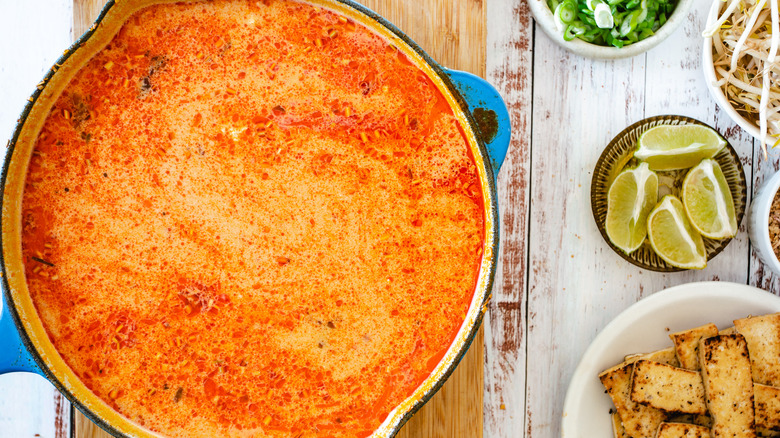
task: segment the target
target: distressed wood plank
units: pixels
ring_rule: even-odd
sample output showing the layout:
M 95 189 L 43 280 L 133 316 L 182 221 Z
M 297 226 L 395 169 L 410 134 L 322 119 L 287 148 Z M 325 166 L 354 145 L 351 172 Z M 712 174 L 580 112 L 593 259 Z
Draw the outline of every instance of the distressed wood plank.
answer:
M 104 431 L 94 423 L 77 410 L 74 410 L 74 438 L 109 438 L 112 436 Z
M 73 0 L 73 29 L 72 36 L 74 40 L 78 38 L 88 30 L 92 25 L 100 12 L 107 2 L 106 0 Z
M 590 185 L 593 168 L 604 147 L 615 134 L 643 116 L 645 59 L 641 56 L 632 59 L 609 62 L 588 60 L 565 52 L 537 29 L 535 44 L 533 133 L 529 250 L 527 345 L 528 349 L 525 429 L 527 437 L 546 437 L 559 435 L 562 402 L 571 374 L 581 355 L 600 327 L 642 295 L 641 283 L 649 293 L 657 288 L 645 285 L 652 275 L 638 270 L 613 253 L 599 234 L 590 212 Z
M 0 437 L 21 437 L 70 438 L 70 404 L 48 381 L 37 375 L 26 373 L 12 373 L 0 377 Z
M 405 32 L 442 65 L 467 71 L 485 77 L 485 10 L 482 2 L 464 1 L 429 0 L 414 2 L 406 0 L 367 0 L 362 3 L 382 15 Z M 480 330 L 468 353 L 447 383 L 426 406 L 416 414 L 397 436 L 400 438 L 423 437 L 482 437 L 483 339 L 483 330 Z M 74 0 L 74 36 L 80 35 L 89 27 L 104 3 L 100 0 Z M 109 436 L 76 412 L 76 438 L 104 438 Z
M 498 178 L 499 203 L 501 222 L 501 245 L 492 299 L 485 322 L 486 333 L 484 423 L 485 437 L 515 437 L 524 429 L 526 368 L 526 274 L 530 167 L 531 137 L 533 25 L 527 2 L 522 0 L 494 0 L 487 3 L 487 79 L 496 86 L 507 103 L 512 123 L 513 139 Z
M 0 141 L 4 143 L 10 138 L 20 112 L 36 85 L 70 42 L 70 18 L 72 14 L 72 2 L 68 0 L 45 1 L 37 0 L 24 2 L 0 2 L 0 39 L 4 42 L 0 47 L 0 57 L 4 62 L 0 63 L 0 102 L 4 102 L 0 109 Z M 0 376 L 0 437 L 39 437 L 68 438 L 70 431 L 70 403 L 60 395 L 52 385 L 40 376 L 24 373 L 14 373 Z
M 484 77 L 485 73 L 485 40 L 486 36 L 485 15 L 486 10 L 483 1 L 461 0 L 358 0 L 362 4 L 383 16 L 409 36 L 417 43 L 435 60 L 444 66 L 466 71 Z

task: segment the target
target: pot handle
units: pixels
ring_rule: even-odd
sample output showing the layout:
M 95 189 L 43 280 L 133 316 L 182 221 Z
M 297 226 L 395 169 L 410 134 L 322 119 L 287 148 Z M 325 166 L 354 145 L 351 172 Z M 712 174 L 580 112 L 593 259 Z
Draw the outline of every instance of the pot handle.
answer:
M 480 137 L 485 143 L 496 178 L 499 170 L 506 156 L 511 137 L 511 127 L 509 115 L 505 102 L 494 87 L 485 80 L 470 73 L 445 68 L 444 70 L 465 100 L 477 124 Z
M 10 301 L 4 289 L 2 294 L 4 298 L 0 304 L 2 308 L 0 312 L 0 374 L 4 374 L 12 372 L 30 372 L 43 375 L 39 368 L 22 341 L 19 332 L 9 309 L 11 305 Z

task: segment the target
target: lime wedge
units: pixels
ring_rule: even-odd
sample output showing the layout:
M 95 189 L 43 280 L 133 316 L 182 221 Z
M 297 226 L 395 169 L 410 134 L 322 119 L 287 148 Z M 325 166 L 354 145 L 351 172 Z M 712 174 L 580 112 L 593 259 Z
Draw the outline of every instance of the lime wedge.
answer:
M 688 269 L 702 269 L 706 266 L 707 256 L 701 235 L 692 227 L 687 218 L 681 201 L 673 195 L 666 195 L 648 216 L 648 234 L 651 246 L 660 257 L 672 266 Z
M 605 226 L 607 234 L 611 242 L 626 253 L 631 253 L 641 246 L 647 234 L 647 217 L 657 201 L 658 193 L 658 178 L 654 171 L 650 171 L 647 163 L 641 163 L 637 168 L 625 170 L 618 175 L 610 187 L 608 194 L 608 206 Z
M 638 142 L 639 145 L 633 156 L 640 160 L 648 162 L 651 170 L 670 170 L 691 168 L 703 159 L 712 158 L 726 145 L 726 141 L 716 132 L 709 127 L 698 125 L 659 125 L 648 130 L 641 135 Z
M 692 225 L 703 236 L 713 239 L 722 239 L 732 237 L 737 233 L 737 222 L 734 204 L 728 184 L 719 165 L 713 159 L 706 159 L 689 171 L 684 180 L 683 184 L 682 199 L 686 213 Z

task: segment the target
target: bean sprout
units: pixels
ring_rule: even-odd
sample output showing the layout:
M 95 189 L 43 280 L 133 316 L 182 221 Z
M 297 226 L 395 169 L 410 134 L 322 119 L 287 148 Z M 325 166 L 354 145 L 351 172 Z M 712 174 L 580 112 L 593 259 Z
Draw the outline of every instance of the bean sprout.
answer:
M 766 147 L 768 136 L 775 137 L 777 146 L 780 136 L 780 88 L 776 85 L 780 77 L 780 63 L 777 58 L 780 41 L 780 21 L 778 7 L 778 0 L 731 0 L 723 13 L 707 26 L 703 33 L 704 37 L 712 37 L 714 67 L 717 79 L 715 84 L 723 90 L 728 100 L 741 115 L 759 127 L 761 146 L 766 157 Z

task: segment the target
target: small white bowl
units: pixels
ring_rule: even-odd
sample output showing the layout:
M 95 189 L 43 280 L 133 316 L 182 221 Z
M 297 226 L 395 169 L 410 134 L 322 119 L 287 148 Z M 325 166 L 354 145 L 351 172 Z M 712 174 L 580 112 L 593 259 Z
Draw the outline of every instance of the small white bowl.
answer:
M 702 282 L 684 284 L 661 291 L 639 301 L 624 311 L 602 329 L 584 353 L 572 377 L 563 405 L 561 438 L 588 438 L 612 436 L 612 425 L 609 412 L 614 406 L 598 378 L 600 372 L 623 361 L 625 355 L 635 353 L 645 353 L 672 346 L 668 334 L 714 322 L 721 329 L 733 326 L 733 320 L 753 315 L 761 315 L 780 311 L 780 297 L 759 289 L 742 284 L 722 282 Z
M 770 212 L 772 203 L 777 192 L 780 187 L 780 172 L 776 172 L 772 177 L 764 181 L 754 196 L 748 212 L 748 231 L 750 239 L 757 254 L 764 264 L 776 274 L 780 276 L 780 262 L 773 251 L 768 229 Z
M 714 85 L 717 81 L 713 60 L 712 37 L 704 38 L 703 45 L 703 50 L 702 65 L 707 86 L 712 96 L 720 108 L 725 111 L 728 116 L 744 130 L 754 137 L 760 139 L 760 131 L 758 126 L 749 121 L 739 114 L 729 102 L 725 94 L 721 88 Z M 713 1 L 712 6 L 708 14 L 707 23 L 710 23 L 717 19 L 720 8 L 724 3 L 720 1 Z
M 585 57 L 597 59 L 617 59 L 631 57 L 643 53 L 659 44 L 675 31 L 686 19 L 694 0 L 678 0 L 678 4 L 667 21 L 654 35 L 633 44 L 627 45 L 622 48 L 592 44 L 576 38 L 570 41 L 564 40 L 563 33 L 558 27 L 552 11 L 548 7 L 546 0 L 528 0 L 529 6 L 536 22 L 548 36 L 560 46 L 571 52 Z

